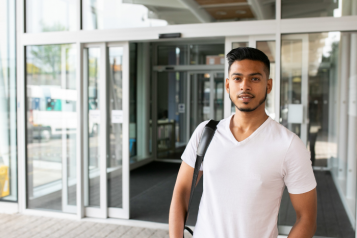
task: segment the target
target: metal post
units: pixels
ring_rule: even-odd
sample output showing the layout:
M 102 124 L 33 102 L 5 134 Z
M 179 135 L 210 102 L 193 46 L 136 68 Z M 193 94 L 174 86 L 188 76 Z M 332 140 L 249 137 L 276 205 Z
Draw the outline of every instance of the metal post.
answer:
M 341 36 L 340 65 L 341 69 L 340 74 L 340 91 L 339 96 L 340 100 L 339 125 L 338 153 L 338 158 L 339 162 L 338 169 L 338 179 L 346 179 L 346 169 L 347 147 L 347 113 L 348 87 L 349 67 L 350 63 L 349 62 L 350 37 L 349 33 L 342 33 Z
M 347 166 L 348 170 L 347 174 L 346 195 L 347 199 L 348 198 L 354 199 L 356 195 L 356 165 L 357 149 L 356 145 L 357 139 L 357 33 L 351 33 L 350 52 L 350 66 L 349 89 L 348 126 L 348 132 L 347 155 Z

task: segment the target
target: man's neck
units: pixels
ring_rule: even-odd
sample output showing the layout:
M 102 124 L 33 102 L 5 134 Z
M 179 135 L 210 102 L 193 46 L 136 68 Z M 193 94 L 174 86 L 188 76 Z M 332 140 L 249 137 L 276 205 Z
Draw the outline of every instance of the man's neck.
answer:
M 265 104 L 263 104 L 253 111 L 249 112 L 247 112 L 241 111 L 236 108 L 236 112 L 231 123 L 231 129 L 237 130 L 244 133 L 249 132 L 247 133 L 252 132 L 256 130 L 258 128 L 266 121 L 268 117 L 266 113 L 265 112 Z

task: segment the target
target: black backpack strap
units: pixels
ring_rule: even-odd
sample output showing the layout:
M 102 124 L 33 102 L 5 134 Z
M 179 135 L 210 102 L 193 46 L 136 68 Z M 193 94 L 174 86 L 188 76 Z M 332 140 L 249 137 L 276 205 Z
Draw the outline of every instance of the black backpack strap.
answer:
M 196 160 L 195 165 L 192 182 L 189 203 L 187 213 L 184 224 L 184 229 L 188 230 L 188 232 L 192 235 L 193 235 L 193 231 L 188 227 L 187 228 L 186 224 L 189 214 L 189 212 L 196 185 L 199 172 L 202 163 L 206 152 L 209 145 L 214 135 L 218 125 L 219 121 L 211 120 L 205 126 L 201 136 L 197 150 Z

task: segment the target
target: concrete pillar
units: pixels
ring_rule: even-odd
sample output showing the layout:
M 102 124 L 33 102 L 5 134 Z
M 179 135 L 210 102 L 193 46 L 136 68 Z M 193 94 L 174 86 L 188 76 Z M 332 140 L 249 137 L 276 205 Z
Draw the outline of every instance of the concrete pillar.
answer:
M 350 37 L 349 33 L 341 33 L 340 50 L 340 98 L 339 105 L 340 109 L 339 114 L 339 128 L 338 151 L 338 157 L 339 161 L 338 168 L 338 179 L 346 179 L 346 169 L 347 147 L 347 117 L 348 95 L 348 87 L 349 69 L 350 61 L 349 63 L 350 49 Z
M 357 33 L 351 33 L 350 52 L 350 66 L 349 89 L 349 96 L 348 119 L 348 129 L 347 164 L 347 169 L 348 167 L 347 176 L 346 194 L 347 198 L 355 198 L 356 194 L 356 170 L 357 148 L 357 87 Z

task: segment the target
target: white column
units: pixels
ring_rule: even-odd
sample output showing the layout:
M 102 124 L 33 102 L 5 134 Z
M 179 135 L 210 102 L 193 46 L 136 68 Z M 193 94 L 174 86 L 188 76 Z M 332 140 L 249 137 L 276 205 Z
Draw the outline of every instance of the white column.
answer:
M 149 95 L 150 83 L 150 48 L 149 43 L 138 43 L 138 65 L 137 102 L 137 150 L 137 155 L 139 159 L 143 159 L 149 156 L 149 133 L 150 129 L 149 120 L 150 99 Z
M 108 208 L 107 193 L 107 170 L 108 148 L 108 102 L 109 100 L 107 78 L 108 74 L 107 70 L 108 60 L 108 51 L 107 47 L 105 43 L 103 43 L 100 48 L 101 50 L 99 61 L 100 72 L 99 79 L 99 93 L 100 113 L 101 111 L 100 117 L 99 144 L 100 151 L 99 152 L 99 157 L 100 181 L 100 185 L 99 189 L 100 193 L 100 213 L 98 217 L 103 218 L 108 218 Z
M 19 212 L 22 213 L 26 209 L 27 205 L 26 180 L 27 182 L 26 163 L 26 139 L 25 141 L 26 135 L 25 129 L 26 127 L 26 114 L 25 107 L 26 99 L 25 97 L 26 87 L 24 79 L 25 78 L 25 74 L 24 70 L 25 66 L 25 49 L 22 42 L 23 35 L 24 29 L 24 12 L 25 7 L 24 5 L 24 1 L 18 0 L 16 2 L 16 24 L 17 56 L 17 101 L 18 105 L 17 112 L 17 131 L 18 163 L 18 196 Z
M 87 160 L 87 155 L 88 151 L 84 152 L 84 137 L 87 138 L 88 132 L 84 135 L 84 131 L 88 130 L 87 119 L 85 119 L 86 113 L 88 109 L 83 105 L 87 104 L 87 94 L 84 95 L 84 92 L 87 92 L 87 83 L 83 83 L 88 80 L 84 75 L 83 69 L 84 61 L 84 56 L 83 45 L 77 41 L 76 46 L 76 78 L 77 100 L 76 104 L 77 112 L 76 110 L 77 120 L 76 148 L 76 178 L 77 182 L 76 189 L 76 205 L 77 209 L 76 214 L 78 220 L 84 217 L 85 210 L 84 209 L 84 198 L 86 193 L 84 192 L 85 185 L 88 185 L 83 181 L 87 181 L 88 177 L 84 177 L 84 171 L 87 171 L 87 168 L 84 163 L 84 160 Z M 83 99 L 85 95 L 86 100 Z M 84 130 L 85 127 L 87 130 Z
M 347 148 L 347 118 L 348 84 L 349 71 L 350 39 L 350 35 L 347 33 L 341 33 L 340 50 L 340 99 L 339 104 L 340 102 L 339 121 L 339 128 L 338 151 L 338 158 L 339 162 L 338 167 L 338 179 L 346 179 L 346 170 Z
M 66 122 L 63 117 L 63 112 L 61 112 L 62 136 L 61 134 L 62 144 L 62 211 L 65 212 L 69 212 L 67 208 L 68 200 L 68 173 L 67 146 L 67 133 Z M 66 90 L 67 86 L 66 82 L 67 80 L 66 73 L 67 55 L 66 50 L 67 52 L 67 47 L 63 46 L 61 46 L 61 85 L 62 93 L 66 95 Z M 65 105 L 66 101 L 65 99 L 62 99 L 62 107 Z
M 348 133 L 347 156 L 347 168 L 348 166 L 347 177 L 346 194 L 347 198 L 355 198 L 356 194 L 356 164 L 357 150 L 356 146 L 357 138 L 357 33 L 351 33 L 350 64 L 349 90 L 348 124 Z

